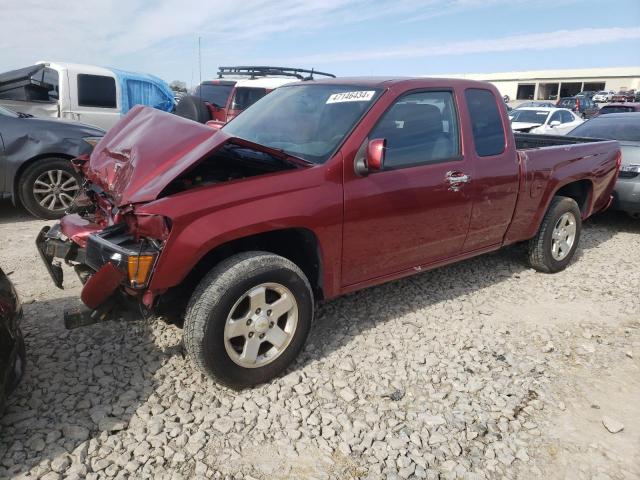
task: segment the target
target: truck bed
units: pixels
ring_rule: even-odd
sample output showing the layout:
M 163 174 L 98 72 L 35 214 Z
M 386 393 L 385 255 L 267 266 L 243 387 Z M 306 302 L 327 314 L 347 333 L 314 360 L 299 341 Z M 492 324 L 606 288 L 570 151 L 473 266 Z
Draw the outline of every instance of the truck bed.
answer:
M 581 206 L 583 219 L 607 207 L 610 200 L 610 192 L 617 175 L 617 159 L 620 149 L 617 141 L 554 135 L 543 135 L 516 133 L 514 135 L 522 175 L 520 189 L 512 223 L 506 236 L 505 243 L 512 243 L 533 238 L 555 192 L 559 191 L 563 194 L 561 187 L 565 184 L 580 182 L 579 186 L 572 186 L 574 195 L 583 196 L 585 200 Z
M 582 143 L 590 143 L 604 141 L 599 139 L 576 137 L 557 135 L 545 135 L 525 133 L 514 133 L 517 150 L 524 150 L 547 147 L 553 146 L 570 145 Z

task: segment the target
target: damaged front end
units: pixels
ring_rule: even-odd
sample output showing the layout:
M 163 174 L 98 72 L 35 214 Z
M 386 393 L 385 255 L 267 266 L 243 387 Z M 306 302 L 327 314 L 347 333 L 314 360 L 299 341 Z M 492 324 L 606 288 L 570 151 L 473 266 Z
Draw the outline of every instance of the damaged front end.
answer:
M 153 271 L 168 233 L 168 225 L 163 217 L 147 215 L 136 216 L 132 210 L 122 215 L 121 221 L 104 227 L 92 221 L 101 215 L 89 214 L 84 217 L 77 214 L 66 215 L 56 226 L 43 228 L 36 239 L 36 246 L 56 286 L 62 289 L 64 277 L 62 263 L 73 267 L 83 284 L 81 299 L 87 308 L 65 311 L 65 326 L 70 329 L 106 320 L 148 313 L 153 301 L 153 295 L 147 288 Z M 149 238 L 144 234 L 151 234 L 157 238 Z
M 151 289 L 149 285 L 173 225 L 169 214 L 150 213 L 149 205 L 164 200 L 191 190 L 214 188 L 221 184 L 242 181 L 249 178 L 309 167 L 308 163 L 283 152 L 237 138 L 233 138 L 199 124 L 149 108 L 135 107 L 102 138 L 90 156 L 80 156 L 71 162 L 84 180 L 82 188 L 67 215 L 52 227 L 44 227 L 36 239 L 37 248 L 56 286 L 63 288 L 63 264 L 73 267 L 84 285 L 81 296 L 87 310 L 65 313 L 65 326 L 72 328 L 93 323 L 132 311 L 145 315 L 153 309 L 165 311 L 158 308 L 167 288 Z M 175 200 L 182 205 L 185 200 Z

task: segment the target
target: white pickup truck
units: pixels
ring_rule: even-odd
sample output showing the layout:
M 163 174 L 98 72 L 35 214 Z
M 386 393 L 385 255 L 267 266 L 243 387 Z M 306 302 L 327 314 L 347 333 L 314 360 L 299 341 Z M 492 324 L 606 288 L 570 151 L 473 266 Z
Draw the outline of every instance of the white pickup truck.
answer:
M 166 111 L 172 111 L 174 107 L 173 93 L 164 81 L 152 75 L 128 72 L 95 66 L 67 63 L 39 62 L 34 65 L 0 74 L 0 106 L 4 106 L 14 111 L 33 115 L 37 117 L 55 117 L 76 120 L 108 130 L 137 103 Z

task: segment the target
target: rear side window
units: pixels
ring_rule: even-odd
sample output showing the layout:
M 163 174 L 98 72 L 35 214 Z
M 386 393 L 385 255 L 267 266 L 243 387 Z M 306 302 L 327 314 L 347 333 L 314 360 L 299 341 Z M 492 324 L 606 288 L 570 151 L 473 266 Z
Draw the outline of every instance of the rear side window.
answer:
M 561 111 L 561 122 L 564 123 L 569 123 L 574 121 L 575 119 L 571 113 L 567 111 Z
M 489 90 L 481 89 L 466 89 L 465 96 L 470 114 L 476 152 L 480 157 L 497 155 L 503 152 L 505 147 L 505 135 L 501 115 L 494 96 Z
M 225 107 L 229 96 L 234 87 L 233 85 L 215 84 L 203 84 L 196 87 L 194 94 L 195 96 L 199 97 L 215 106 L 221 107 Z
M 236 89 L 236 90 L 232 104 L 231 109 L 238 110 L 244 110 L 260 99 L 265 96 L 267 92 L 265 88 L 244 87 L 240 87 Z
M 77 79 L 78 89 L 78 105 L 88 107 L 111 108 L 117 108 L 115 78 L 104 76 L 83 74 L 79 74 Z

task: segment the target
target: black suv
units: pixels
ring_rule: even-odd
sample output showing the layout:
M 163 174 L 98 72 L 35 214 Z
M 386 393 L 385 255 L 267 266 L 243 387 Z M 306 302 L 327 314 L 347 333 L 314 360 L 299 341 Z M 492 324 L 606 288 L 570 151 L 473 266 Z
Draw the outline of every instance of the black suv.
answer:
M 20 327 L 20 321 L 22 317 L 22 308 L 14 288 L 7 275 L 0 268 L 0 414 L 3 411 L 7 396 L 16 387 L 22 376 L 25 365 L 25 346 Z

